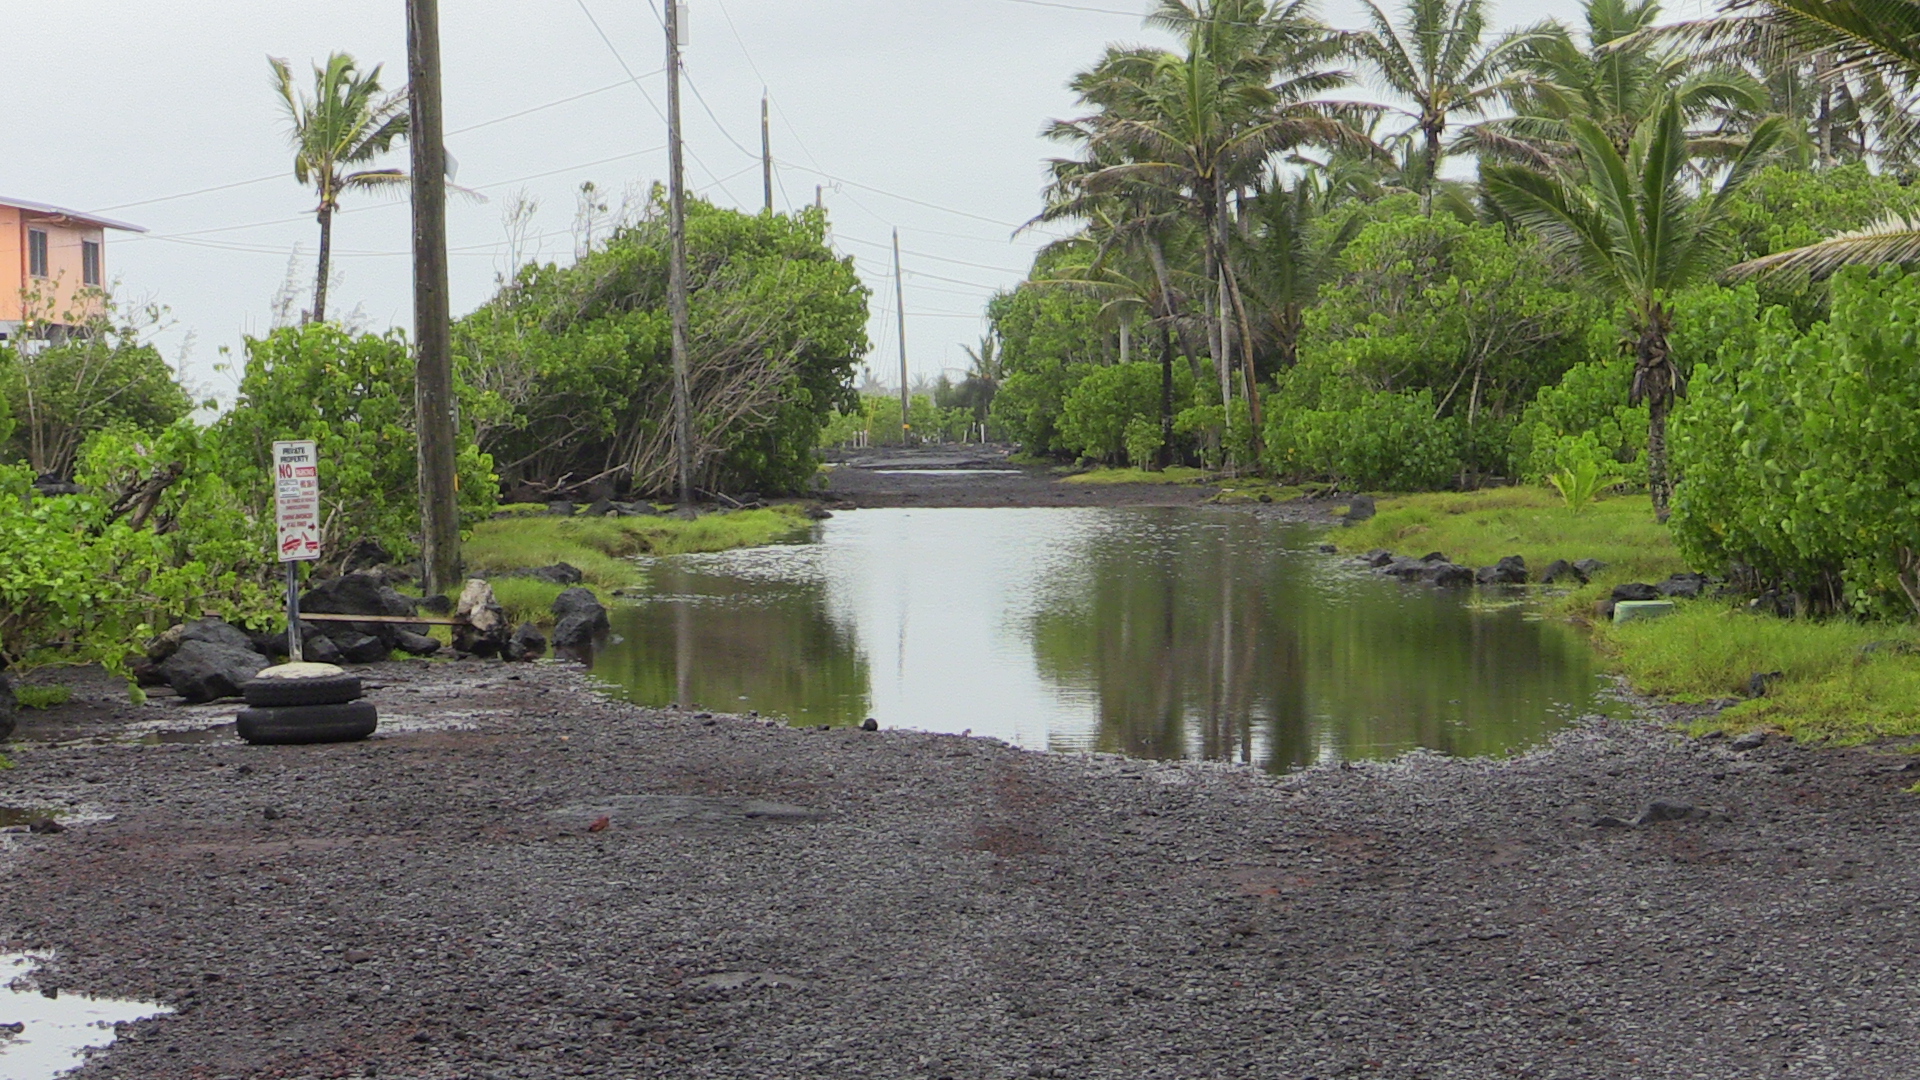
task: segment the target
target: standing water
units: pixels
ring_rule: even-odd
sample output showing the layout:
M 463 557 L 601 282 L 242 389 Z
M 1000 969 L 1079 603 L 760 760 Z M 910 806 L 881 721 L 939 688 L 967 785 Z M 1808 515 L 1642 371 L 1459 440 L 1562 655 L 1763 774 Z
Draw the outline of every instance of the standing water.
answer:
M 823 524 L 812 543 L 655 560 L 650 598 L 613 611 L 614 641 L 596 658 L 595 673 L 634 702 L 783 716 L 798 724 L 852 724 L 872 715 L 888 726 L 992 736 L 1035 749 L 1115 751 L 1142 757 L 1237 760 L 1280 771 L 1329 759 L 1394 756 L 1421 746 L 1460 756 L 1498 753 L 1529 746 L 1580 714 L 1611 708 L 1588 648 L 1571 627 L 1530 616 L 1522 603 L 1484 592 L 1402 585 L 1313 550 L 1319 531 L 1218 508 L 1046 509 L 874 509 L 844 514 Z
M 116 1037 L 115 1026 L 171 1012 L 160 1005 L 67 994 L 52 996 L 18 985 L 37 963 L 38 958 L 23 954 L 0 955 L 0 1075 L 13 1080 L 46 1080 L 84 1064 L 87 1049 L 108 1046 Z

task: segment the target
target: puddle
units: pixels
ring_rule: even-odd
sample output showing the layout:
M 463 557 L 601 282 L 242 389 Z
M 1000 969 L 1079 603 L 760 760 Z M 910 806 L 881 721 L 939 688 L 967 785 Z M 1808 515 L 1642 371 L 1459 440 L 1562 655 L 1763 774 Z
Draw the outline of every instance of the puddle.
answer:
M 134 740 L 137 745 L 209 744 L 226 743 L 235 743 L 239 741 L 235 724 L 229 723 L 212 727 L 150 731 Z
M 84 1063 L 87 1049 L 106 1047 L 116 1038 L 115 1025 L 167 1014 L 172 1010 L 156 1004 L 91 997 L 67 993 L 52 999 L 23 984 L 24 979 L 44 958 L 21 954 L 4 954 L 0 956 L 0 1071 L 10 1080 L 49 1080 Z M 11 1025 L 21 1025 L 18 1034 L 10 1034 Z
M 1022 470 L 1013 469 L 969 468 L 893 468 L 867 470 L 876 475 L 952 476 L 1013 475 L 1023 475 Z
M 51 809 L 43 808 L 31 808 L 0 806 L 0 829 L 30 825 L 34 821 L 55 816 Z

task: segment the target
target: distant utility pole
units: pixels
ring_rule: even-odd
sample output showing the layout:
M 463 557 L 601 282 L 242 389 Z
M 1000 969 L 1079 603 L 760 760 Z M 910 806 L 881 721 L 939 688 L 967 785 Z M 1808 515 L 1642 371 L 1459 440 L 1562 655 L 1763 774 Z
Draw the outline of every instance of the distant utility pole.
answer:
M 763 91 L 761 124 L 764 201 L 765 211 L 770 217 L 774 211 L 772 158 L 770 144 L 769 103 L 767 94 Z
M 422 560 L 426 595 L 442 594 L 458 584 L 461 570 L 455 457 L 445 210 L 447 177 L 442 128 L 441 73 L 437 0 L 407 0 L 412 212 L 417 450 L 422 520 Z
M 910 402 L 910 391 L 907 360 L 904 299 L 898 230 L 896 226 L 892 233 L 898 319 L 900 368 L 902 381 L 900 391 L 902 412 L 903 446 L 909 445 L 911 441 Z
M 671 324 L 671 350 L 674 382 L 672 396 L 678 501 L 684 507 L 693 503 L 688 344 L 688 309 L 686 255 L 684 173 L 680 95 L 683 0 L 667 0 L 664 6 L 669 81 L 668 94 L 670 225 L 669 293 L 668 302 Z

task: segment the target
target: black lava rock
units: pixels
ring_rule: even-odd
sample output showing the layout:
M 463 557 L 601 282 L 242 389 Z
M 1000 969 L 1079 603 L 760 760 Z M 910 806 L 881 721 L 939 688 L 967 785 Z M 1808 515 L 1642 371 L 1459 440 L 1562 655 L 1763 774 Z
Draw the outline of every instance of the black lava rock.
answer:
M 1444 553 L 1438 551 L 1434 551 L 1420 557 L 1419 561 L 1423 563 L 1449 563 L 1450 561 Z
M 1475 580 L 1474 572 L 1469 568 L 1443 562 L 1429 567 L 1423 579 L 1438 587 L 1464 587 L 1473 585 Z
M 567 501 L 554 501 L 547 504 L 549 514 L 553 516 L 570 517 L 575 514 L 575 504 Z
M 185 642 L 160 665 L 161 673 L 172 688 L 188 703 L 201 703 L 222 698 L 240 696 L 242 687 L 268 664 L 267 658 L 250 648 L 193 640 Z
M 1571 565 L 1588 579 L 1606 568 L 1607 564 L 1599 560 L 1589 558 L 1577 560 Z
M 10 680 L 5 674 L 0 674 L 0 741 L 3 741 L 12 735 L 17 723 L 17 700 Z
M 578 568 L 563 562 L 552 565 L 526 570 L 517 575 L 553 584 L 565 586 L 579 585 L 583 579 L 583 573 Z
M 250 633 L 216 618 L 204 618 L 185 624 L 180 636 L 180 642 L 194 641 L 256 651 Z
M 1746 685 L 1746 693 L 1749 698 L 1765 697 L 1773 684 L 1785 676 L 1782 671 L 1763 672 L 1757 672 L 1750 675 Z
M 522 623 L 513 633 L 507 644 L 505 654 L 508 660 L 524 661 L 537 659 L 545 655 L 548 645 L 546 637 L 531 623 Z
M 395 635 L 394 647 L 412 656 L 432 656 L 440 650 L 441 644 L 438 640 L 429 636 L 404 631 Z
M 1750 751 L 1759 748 L 1764 745 L 1768 737 L 1764 731 L 1753 731 L 1740 735 L 1731 741 L 1730 748 L 1736 751 Z
M 1643 583 L 1629 583 L 1615 586 L 1611 593 L 1611 599 L 1616 602 L 1625 601 L 1649 601 L 1661 599 L 1661 594 L 1655 586 Z
M 1372 568 L 1383 568 L 1392 564 L 1395 560 L 1394 554 L 1390 551 L 1383 549 L 1376 549 L 1361 557 L 1361 561 Z
M 1370 496 L 1358 495 L 1349 500 L 1348 511 L 1345 519 L 1348 524 L 1363 522 L 1376 516 L 1377 511 L 1375 500 Z
M 603 632 L 610 628 L 607 610 L 590 590 L 576 587 L 564 590 L 553 602 L 551 609 L 558 620 L 564 620 L 570 617 L 584 617 L 593 632 Z
M 351 546 L 343 563 L 343 568 L 348 572 L 362 571 L 389 564 L 393 561 L 394 556 L 375 539 L 362 539 Z
M 370 615 L 393 617 L 407 617 L 418 615 L 418 601 L 393 590 L 380 575 L 362 572 L 341 575 L 337 578 L 317 583 L 301 598 L 301 609 L 315 614 Z M 400 632 L 425 635 L 427 628 L 424 624 L 371 623 L 333 623 L 334 627 L 347 629 L 359 634 L 377 638 L 387 648 L 393 647 Z M 340 638 L 329 629 L 328 634 L 346 649 Z
M 1582 585 L 1587 582 L 1587 575 L 1572 564 L 1564 560 L 1555 560 L 1541 573 L 1540 580 L 1543 584 L 1555 584 L 1565 580 L 1573 580 Z
M 321 633 L 311 624 L 303 624 L 303 657 L 306 661 L 318 663 L 341 664 L 345 659 L 340 649 L 329 637 Z
M 569 614 L 561 617 L 555 627 L 552 640 L 555 648 L 579 651 L 590 649 L 598 636 L 604 632 L 606 623 L 604 611 L 597 620 L 588 613 Z
M 331 640 L 346 663 L 374 663 L 386 661 L 390 651 L 388 644 L 373 635 L 361 633 L 348 625 L 331 624 L 324 633 L 324 637 Z
M 592 517 L 604 517 L 613 511 L 613 505 L 611 500 L 605 499 L 593 501 L 584 511 L 584 515 Z
M 1697 808 L 1690 803 L 1677 800 L 1654 800 L 1644 805 L 1630 824 L 1636 827 L 1666 821 L 1702 820 L 1708 817 L 1708 812 Z
M 1661 596 L 1676 599 L 1694 599 L 1700 596 L 1709 582 L 1705 575 L 1696 573 L 1677 573 L 1655 586 Z

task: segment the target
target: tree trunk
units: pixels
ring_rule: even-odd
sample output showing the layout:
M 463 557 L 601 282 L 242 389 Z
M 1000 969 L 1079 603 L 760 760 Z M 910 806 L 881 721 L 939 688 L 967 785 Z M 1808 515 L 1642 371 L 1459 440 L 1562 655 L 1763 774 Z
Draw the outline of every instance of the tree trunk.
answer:
M 1665 523 L 1670 515 L 1670 484 L 1667 466 L 1666 426 L 1670 403 L 1665 395 L 1649 398 L 1649 439 L 1648 448 L 1649 484 L 1657 521 Z
M 324 202 L 317 213 L 320 227 L 320 236 L 317 273 L 315 285 L 313 306 L 308 315 L 308 322 L 325 322 L 325 310 L 328 279 L 330 272 L 330 239 L 332 207 Z
M 1158 467 L 1164 470 L 1171 462 L 1171 449 L 1174 422 L 1173 413 L 1174 380 L 1173 376 L 1174 348 L 1170 324 L 1171 312 L 1160 323 L 1161 349 L 1161 387 L 1160 418 L 1162 442 L 1159 452 L 1156 456 Z

